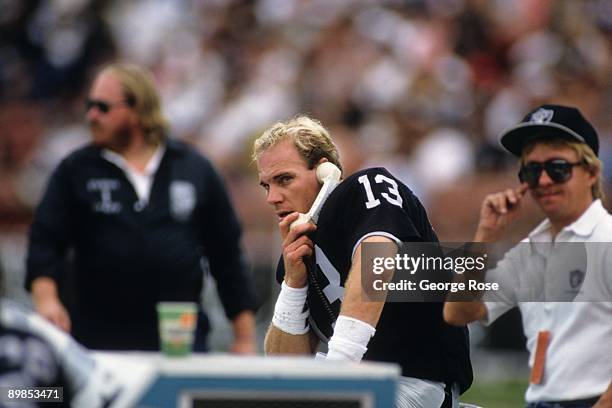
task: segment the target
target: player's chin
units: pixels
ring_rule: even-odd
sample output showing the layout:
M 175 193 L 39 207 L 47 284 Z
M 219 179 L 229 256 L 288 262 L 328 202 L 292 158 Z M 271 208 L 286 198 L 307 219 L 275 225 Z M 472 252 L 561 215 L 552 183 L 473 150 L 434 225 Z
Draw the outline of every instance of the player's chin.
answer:
M 562 206 L 562 200 L 558 197 L 550 196 L 546 196 L 548 197 L 543 197 L 536 201 L 538 205 L 544 213 L 548 216 L 554 216 L 561 210 Z

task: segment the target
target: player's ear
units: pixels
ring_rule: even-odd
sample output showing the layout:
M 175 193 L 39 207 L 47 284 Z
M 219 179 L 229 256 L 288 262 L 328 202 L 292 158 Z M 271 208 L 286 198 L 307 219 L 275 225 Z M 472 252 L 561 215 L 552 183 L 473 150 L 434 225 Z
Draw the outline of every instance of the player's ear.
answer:
M 589 174 L 589 178 L 588 182 L 590 186 L 592 186 L 598 182 L 599 178 L 601 175 L 600 169 L 599 168 L 594 166 L 590 166 L 587 170 Z

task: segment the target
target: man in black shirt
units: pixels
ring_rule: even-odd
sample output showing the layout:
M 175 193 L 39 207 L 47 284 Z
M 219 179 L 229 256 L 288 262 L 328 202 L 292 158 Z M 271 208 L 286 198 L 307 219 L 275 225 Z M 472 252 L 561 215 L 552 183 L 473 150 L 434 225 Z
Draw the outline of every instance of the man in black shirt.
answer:
M 449 327 L 442 319 L 442 303 L 388 303 L 362 300 L 361 269 L 362 243 L 374 242 L 401 243 L 406 241 L 435 242 L 437 238 L 419 201 L 407 187 L 383 168 L 362 170 L 348 177 L 335 187 L 322 206 L 316 222 L 293 224 L 300 217 L 299 213 L 307 213 L 322 188 L 318 181 L 330 171 L 321 169 L 332 163 L 340 169 L 338 153 L 327 131 L 315 120 L 303 116 L 292 120 L 275 124 L 255 141 L 253 155 L 258 167 L 260 184 L 266 191 L 268 203 L 273 206 L 278 217 L 283 249 L 277 272 L 281 290 L 265 343 L 267 354 L 315 353 L 320 340 L 328 344 L 327 360 L 368 360 L 394 362 L 401 366 L 402 372 L 396 407 L 434 407 L 447 406 L 458 398 L 457 392 L 445 400 L 445 390 L 463 391 L 471 385 L 472 375 L 469 354 L 467 329 Z
M 182 301 L 199 302 L 203 284 L 203 258 L 207 257 L 226 313 L 233 323 L 235 338 L 232 351 L 251 353 L 255 351 L 254 300 L 251 281 L 244 264 L 240 246 L 240 226 L 220 178 L 208 160 L 186 145 L 167 137 L 167 125 L 161 111 L 159 98 L 150 73 L 131 64 L 114 64 L 103 69 L 96 77 L 87 100 L 87 117 L 93 137 L 92 143 L 74 152 L 64 159 L 53 173 L 32 225 L 28 250 L 26 287 L 31 290 L 36 310 L 89 348 L 156 350 L 159 346 L 155 305 L 160 301 Z M 74 306 L 69 315 L 58 296 L 58 288 L 66 282 L 62 267 L 69 249 L 74 249 Z M 205 336 L 209 329 L 206 317 L 200 310 L 195 349 L 206 349 Z

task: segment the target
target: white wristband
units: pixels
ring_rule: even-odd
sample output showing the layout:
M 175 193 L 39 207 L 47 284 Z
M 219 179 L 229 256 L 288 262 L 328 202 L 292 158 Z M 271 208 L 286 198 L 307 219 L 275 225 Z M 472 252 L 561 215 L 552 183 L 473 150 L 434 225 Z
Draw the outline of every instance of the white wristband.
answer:
M 272 320 L 272 324 L 282 331 L 294 335 L 301 335 L 306 333 L 310 330 L 307 321 L 309 314 L 308 309 L 304 310 L 307 298 L 308 287 L 300 288 L 294 288 L 290 287 L 283 281 L 281 285 L 281 289 L 276 303 Z
M 336 321 L 334 329 L 334 333 L 328 344 L 328 350 L 326 360 L 341 360 L 359 362 L 367 350 L 367 345 L 377 330 L 369 324 L 360 320 L 342 315 L 340 315 Z

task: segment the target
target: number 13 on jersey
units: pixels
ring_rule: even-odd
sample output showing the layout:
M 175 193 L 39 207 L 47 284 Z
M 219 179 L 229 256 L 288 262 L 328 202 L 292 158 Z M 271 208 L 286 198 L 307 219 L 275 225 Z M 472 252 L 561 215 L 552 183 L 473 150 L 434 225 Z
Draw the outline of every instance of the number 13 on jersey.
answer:
M 380 195 L 390 203 L 401 208 L 403 203 L 403 201 L 399 193 L 398 186 L 396 181 L 382 174 L 376 174 L 373 181 L 377 184 L 386 183 L 388 192 L 381 192 Z M 368 175 L 363 175 L 358 178 L 358 182 L 364 187 L 367 200 L 365 203 L 367 209 L 375 208 L 381 204 L 381 201 L 375 197 Z

